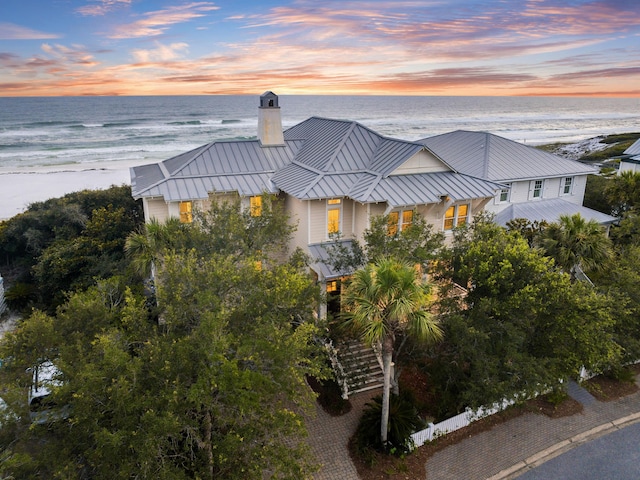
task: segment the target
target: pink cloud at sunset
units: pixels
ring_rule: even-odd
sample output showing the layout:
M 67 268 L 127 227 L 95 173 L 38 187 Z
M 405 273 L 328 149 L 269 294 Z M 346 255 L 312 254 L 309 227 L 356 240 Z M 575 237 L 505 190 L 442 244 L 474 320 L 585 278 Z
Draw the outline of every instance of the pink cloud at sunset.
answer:
M 3 96 L 249 94 L 272 89 L 284 94 L 518 95 L 640 96 L 640 5 L 634 1 L 530 0 L 521 2 L 485 1 L 307 1 L 196 1 L 74 0 L 70 2 L 31 1 L 3 0 L 0 9 L 0 88 Z

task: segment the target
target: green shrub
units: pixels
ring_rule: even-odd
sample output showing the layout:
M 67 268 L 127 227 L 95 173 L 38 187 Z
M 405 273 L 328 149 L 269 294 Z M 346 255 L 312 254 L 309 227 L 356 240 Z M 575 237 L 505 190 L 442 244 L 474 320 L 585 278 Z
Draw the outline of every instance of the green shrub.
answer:
M 23 310 L 31 304 L 36 299 L 36 287 L 32 284 L 19 282 L 16 283 L 6 290 L 5 294 L 5 298 L 9 307 L 15 310 Z
M 621 382 L 635 383 L 635 372 L 630 368 L 622 366 L 615 366 L 605 373 L 606 376 Z
M 386 448 L 387 452 L 400 455 L 410 452 L 413 447 L 412 443 L 411 434 L 426 427 L 425 421 L 420 418 L 411 394 L 405 392 L 400 395 L 391 395 L 390 402 L 389 421 L 388 444 Z M 365 458 L 369 450 L 385 451 L 380 438 L 382 402 L 382 396 L 378 395 L 367 403 L 364 410 L 355 434 L 355 440 L 356 452 Z

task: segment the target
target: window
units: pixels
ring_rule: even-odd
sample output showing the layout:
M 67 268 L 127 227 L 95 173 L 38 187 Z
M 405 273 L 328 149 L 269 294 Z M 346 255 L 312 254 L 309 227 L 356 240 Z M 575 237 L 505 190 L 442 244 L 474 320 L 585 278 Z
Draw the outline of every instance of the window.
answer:
M 326 285 L 326 289 L 327 293 L 331 293 L 339 291 L 338 290 L 338 281 L 336 280 L 332 280 L 334 281 L 327 281 Z
M 398 232 L 399 212 L 390 212 L 388 216 L 388 225 L 387 232 L 389 236 L 393 236 L 397 234 Z
M 462 205 L 454 205 L 448 208 L 445 213 L 444 220 L 444 230 L 450 230 L 454 228 L 465 224 L 468 222 L 469 206 L 467 203 Z
M 571 195 L 572 193 L 573 181 L 573 177 L 565 177 L 567 178 L 563 178 L 562 185 L 561 195 Z
M 260 196 L 254 196 L 250 197 L 250 212 L 251 216 L 257 217 L 262 215 L 262 197 Z
M 192 214 L 192 201 L 182 201 L 179 206 L 180 218 L 180 222 L 185 223 L 191 223 L 193 219 Z
M 468 222 L 467 221 L 469 206 L 466 204 L 462 205 L 457 206 L 457 219 L 456 226 L 460 226 L 465 224 Z
M 509 202 L 510 198 L 510 194 L 511 184 L 506 184 L 506 187 L 500 190 L 498 203 L 502 203 Z
M 532 197 L 533 198 L 542 198 L 544 181 L 542 180 L 536 180 L 533 182 Z
M 341 212 L 341 199 L 328 199 L 327 202 L 327 230 L 329 234 L 336 233 L 340 231 Z
M 412 225 L 413 221 L 413 210 L 405 210 L 401 211 L 393 211 L 388 214 L 388 227 L 387 232 L 389 236 L 397 235 L 398 231 L 402 231 Z
M 403 231 L 407 228 L 411 226 L 413 221 L 413 210 L 406 210 L 402 212 L 402 222 L 400 227 L 401 231 Z

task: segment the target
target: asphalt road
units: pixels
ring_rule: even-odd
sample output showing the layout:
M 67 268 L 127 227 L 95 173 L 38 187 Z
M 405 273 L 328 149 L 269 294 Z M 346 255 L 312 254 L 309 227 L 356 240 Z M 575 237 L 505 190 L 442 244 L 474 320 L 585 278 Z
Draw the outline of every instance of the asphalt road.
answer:
M 586 443 L 550 460 L 518 477 L 518 480 L 640 480 L 640 423 L 636 423 Z

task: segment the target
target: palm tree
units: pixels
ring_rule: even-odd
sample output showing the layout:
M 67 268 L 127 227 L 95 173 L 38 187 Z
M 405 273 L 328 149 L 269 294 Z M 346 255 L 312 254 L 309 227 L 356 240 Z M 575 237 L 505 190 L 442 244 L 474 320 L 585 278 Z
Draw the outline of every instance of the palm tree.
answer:
M 355 272 L 343 295 L 344 320 L 360 332 L 364 341 L 370 345 L 381 344 L 384 377 L 381 422 L 381 441 L 383 446 L 387 445 L 389 417 L 389 402 L 391 387 L 391 371 L 395 342 L 397 334 L 408 334 L 419 340 L 428 341 L 436 341 L 443 336 L 437 322 L 427 309 L 429 302 L 429 286 L 422 283 L 415 268 L 408 264 L 389 258 L 383 258 Z
M 190 225 L 181 223 L 179 219 L 172 217 L 162 224 L 157 219 L 153 218 L 147 223 L 143 225 L 139 231 L 130 234 L 127 238 L 125 244 L 125 252 L 131 259 L 132 265 L 137 272 L 144 277 L 151 278 L 155 277 L 157 267 L 164 249 L 177 247 L 184 243 L 183 230 Z
M 603 227 L 595 220 L 586 220 L 579 214 L 571 215 L 561 215 L 558 222 L 549 225 L 542 234 L 540 244 L 545 249 L 547 254 L 555 259 L 557 265 L 566 272 L 570 273 L 572 281 L 575 281 L 577 270 L 582 269 L 586 271 L 595 270 L 601 267 L 604 261 L 610 258 L 612 254 L 611 243 L 607 236 Z

